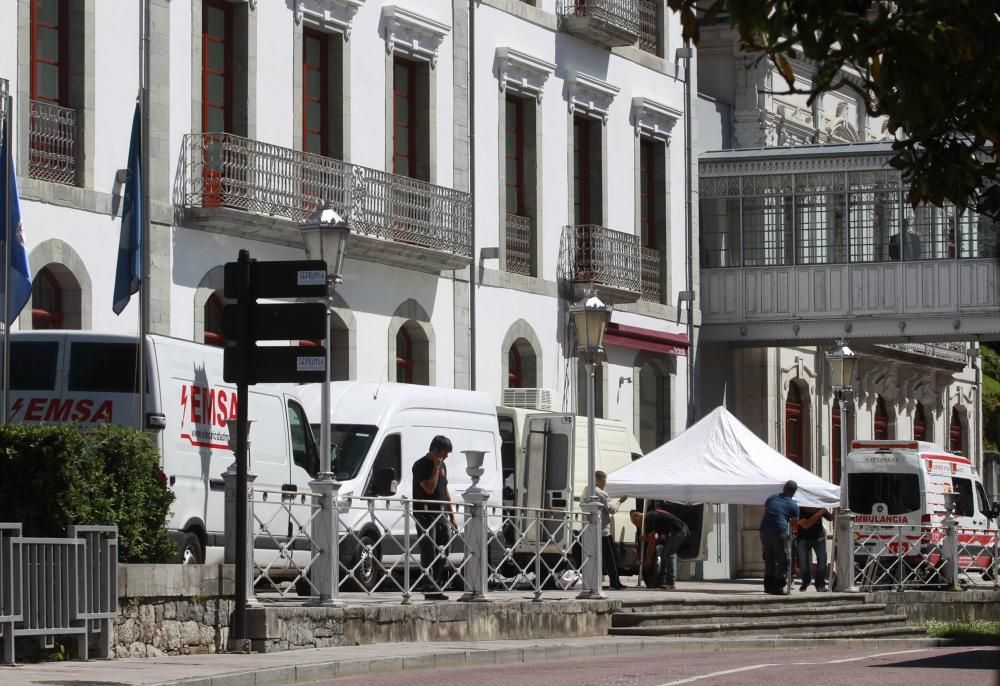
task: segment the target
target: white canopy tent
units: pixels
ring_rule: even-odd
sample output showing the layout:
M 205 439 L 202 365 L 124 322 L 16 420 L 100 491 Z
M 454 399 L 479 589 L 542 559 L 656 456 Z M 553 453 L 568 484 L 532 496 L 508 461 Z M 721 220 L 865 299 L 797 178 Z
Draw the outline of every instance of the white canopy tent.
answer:
M 637 460 L 609 474 L 605 491 L 611 496 L 627 496 L 664 500 L 681 503 L 763 504 L 767 497 L 779 492 L 786 481 L 795 480 L 799 486 L 794 499 L 802 506 L 835 508 L 840 502 L 840 488 L 795 464 L 766 444 L 721 405 L 680 435 Z

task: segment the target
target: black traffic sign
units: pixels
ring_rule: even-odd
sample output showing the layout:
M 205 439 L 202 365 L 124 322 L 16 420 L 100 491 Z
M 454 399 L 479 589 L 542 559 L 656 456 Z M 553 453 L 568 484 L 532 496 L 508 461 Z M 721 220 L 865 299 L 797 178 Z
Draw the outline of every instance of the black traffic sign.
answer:
M 249 266 L 249 297 L 254 298 L 319 298 L 327 296 L 326 269 L 326 262 L 321 260 L 295 260 L 291 261 L 250 261 Z M 239 276 L 239 263 L 230 262 L 225 265 L 224 280 L 224 293 L 227 298 L 239 298 L 243 292 Z
M 303 303 L 267 304 L 254 303 L 250 309 L 249 331 L 252 340 L 321 340 L 325 338 L 326 309 L 324 304 L 319 302 Z M 224 306 L 223 319 L 223 336 L 228 340 L 237 340 L 239 306 L 234 304 Z
M 224 380 L 231 383 L 241 381 L 248 384 L 267 383 L 325 383 L 325 362 L 326 348 L 321 346 L 267 346 L 263 347 L 252 347 L 249 352 L 248 379 L 239 379 L 240 351 L 234 347 L 226 348 L 224 355 Z

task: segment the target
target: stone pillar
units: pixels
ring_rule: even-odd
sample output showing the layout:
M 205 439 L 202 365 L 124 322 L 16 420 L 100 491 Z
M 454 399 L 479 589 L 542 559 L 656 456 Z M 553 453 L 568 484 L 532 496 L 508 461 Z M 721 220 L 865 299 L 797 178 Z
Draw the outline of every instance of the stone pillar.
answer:
M 488 531 L 486 513 L 486 506 L 490 493 L 473 486 L 461 494 L 462 498 L 469 506 L 466 512 L 466 523 L 463 537 L 466 545 L 469 560 L 466 564 L 464 577 L 466 592 L 459 600 L 469 602 L 487 602 L 486 592 L 489 567 L 488 558 Z
M 581 544 L 583 556 L 582 573 L 584 589 L 577 597 L 581 599 L 602 599 L 607 597 L 602 593 L 602 579 L 603 575 L 601 549 L 602 540 L 601 509 L 600 501 L 593 499 L 584 502 L 580 507 L 587 515 L 588 524 L 581 538 Z
M 224 549 L 224 563 L 229 564 L 236 564 L 237 549 L 235 536 L 236 526 L 236 499 L 237 483 L 236 464 L 235 460 L 222 475 L 224 483 L 224 530 L 225 534 Z M 255 522 L 253 504 L 253 485 L 256 475 L 248 470 L 247 477 L 248 486 L 247 503 L 247 558 L 246 562 L 247 588 L 248 597 L 244 600 L 248 606 L 259 604 L 254 595 L 253 572 Z
M 942 573 L 949 590 L 961 590 L 958 581 L 958 554 L 957 523 L 949 509 L 943 521 L 945 536 L 943 543 L 943 564 Z
M 859 590 L 854 583 L 854 565 L 853 526 L 854 514 L 848 510 L 844 510 L 837 514 L 836 527 L 836 534 L 834 544 L 837 563 L 837 575 L 834 590 L 838 592 L 855 592 Z
M 339 496 L 340 483 L 332 479 L 332 474 L 322 473 L 319 478 L 309 482 L 313 492 L 320 495 L 318 504 L 313 505 L 321 511 L 313 518 L 312 529 L 312 554 L 314 558 L 310 574 L 310 580 L 319 593 L 318 599 L 311 601 L 309 605 L 334 606 L 342 604 L 337 598 L 339 591 L 339 514 L 337 503 Z

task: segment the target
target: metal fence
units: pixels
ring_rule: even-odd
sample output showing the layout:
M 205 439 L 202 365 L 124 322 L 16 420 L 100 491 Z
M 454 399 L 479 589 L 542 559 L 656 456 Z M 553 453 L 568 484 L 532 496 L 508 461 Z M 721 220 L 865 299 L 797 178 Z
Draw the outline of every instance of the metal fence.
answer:
M 506 213 L 506 271 L 530 276 L 534 274 L 533 257 L 533 242 L 532 218 Z
M 266 216 L 279 216 L 298 223 L 321 207 L 328 205 L 350 219 L 354 232 L 471 258 L 471 195 L 424 181 L 225 133 L 207 133 L 185 135 L 181 202 L 187 208 L 229 208 Z
M 590 282 L 623 291 L 641 293 L 640 259 L 640 240 L 635 234 L 612 230 L 598 225 L 574 225 L 563 227 L 561 266 L 564 278 L 574 282 Z
M 565 0 L 563 14 L 581 17 L 589 17 L 633 34 L 639 33 L 640 27 L 640 17 L 639 0 Z
M 656 249 L 641 247 L 641 298 L 647 301 L 660 303 L 663 299 L 662 261 L 663 257 L 662 252 Z
M 35 538 L 22 536 L 20 524 L 0 524 L 0 628 L 4 645 L 2 658 L 5 663 L 15 662 L 14 640 L 19 636 L 37 637 L 49 646 L 56 636 L 75 636 L 77 643 L 77 654 L 80 659 L 88 659 L 90 638 L 97 636 L 99 640 L 99 656 L 110 657 L 112 619 L 117 611 L 117 527 L 69 526 L 67 538 Z
M 590 515 L 584 513 L 497 506 L 485 502 L 487 495 L 473 490 L 462 495 L 465 500 L 451 503 L 451 512 L 438 510 L 440 502 L 414 500 L 403 497 L 342 497 L 332 494 L 337 506 L 328 512 L 333 516 L 334 544 L 329 551 L 324 544 L 325 495 L 320 488 L 324 482 L 315 482 L 316 492 L 297 494 L 251 487 L 248 505 L 256 542 L 250 587 L 251 603 L 301 596 L 324 599 L 324 594 L 334 597 L 341 593 L 398 594 L 406 605 L 414 594 L 462 591 L 465 599 L 482 597 L 488 590 L 531 590 L 539 599 L 543 590 L 553 588 L 589 591 L 594 582 L 585 577 L 586 566 L 599 562 L 599 557 L 588 554 L 584 538 L 590 531 Z M 335 579 L 325 578 L 327 553 L 337 561 Z
M 838 528 L 838 540 L 849 541 L 838 560 L 838 570 L 851 569 L 846 586 L 840 586 L 841 590 L 856 588 L 863 591 L 969 587 L 991 582 L 994 590 L 999 590 L 997 575 L 1000 571 L 1000 532 L 995 529 L 970 529 L 957 526 L 953 519 L 946 518 L 942 524 L 900 525 L 847 523 L 848 529 Z M 844 516 L 839 527 L 845 527 L 843 520 L 851 518 Z
M 47 102 L 31 100 L 29 113 L 29 176 L 42 180 L 73 185 L 77 180 L 77 146 L 78 130 L 76 110 Z

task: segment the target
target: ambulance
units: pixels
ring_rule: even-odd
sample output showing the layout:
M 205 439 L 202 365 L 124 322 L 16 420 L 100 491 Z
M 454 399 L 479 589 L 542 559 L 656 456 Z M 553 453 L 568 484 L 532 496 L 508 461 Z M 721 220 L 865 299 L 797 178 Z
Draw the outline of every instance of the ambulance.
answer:
M 85 331 L 48 331 L 14 332 L 11 336 L 11 371 L 8 419 L 9 423 L 74 424 L 87 428 L 105 423 L 144 429 L 151 433 L 161 456 L 161 477 L 176 496 L 166 526 L 177 544 L 177 560 L 184 563 L 219 563 L 224 560 L 224 473 L 234 462 L 227 421 L 237 417 L 237 388 L 223 380 L 223 349 L 159 335 L 146 336 L 146 406 L 140 419 L 137 386 L 138 337 Z M 260 384 L 250 387 L 248 406 L 250 471 L 256 475 L 255 487 L 282 492 L 284 499 L 309 490 L 309 482 L 318 471 L 318 450 L 300 400 L 282 387 Z M 255 542 L 256 562 L 273 566 L 280 546 L 289 546 L 308 556 L 308 543 L 292 538 L 292 525 L 287 510 L 273 501 L 256 505 L 256 516 L 269 523 L 269 535 L 258 535 Z
M 912 568 L 917 568 L 925 559 L 932 565 L 939 564 L 944 520 L 948 507 L 952 507 L 958 530 L 960 568 L 987 572 L 991 569 L 1000 508 L 990 503 L 980 475 L 970 460 L 963 456 L 952 454 L 929 442 L 872 440 L 853 442 L 846 460 L 846 483 L 842 489 L 842 507 L 849 508 L 854 515 L 854 523 L 867 533 L 879 525 L 886 525 L 884 537 L 890 540 L 888 553 L 905 558 Z M 877 535 L 866 536 L 865 546 L 885 550 Z M 913 526 L 912 530 L 903 530 L 903 539 L 898 541 L 899 527 Z

